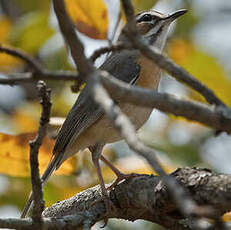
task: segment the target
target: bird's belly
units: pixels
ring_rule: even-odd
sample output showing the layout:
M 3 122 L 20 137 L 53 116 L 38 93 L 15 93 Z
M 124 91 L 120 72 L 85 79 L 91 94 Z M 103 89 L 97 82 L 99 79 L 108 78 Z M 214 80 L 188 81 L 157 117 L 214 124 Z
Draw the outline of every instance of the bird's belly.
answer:
M 103 118 L 98 121 L 96 125 L 97 125 L 98 129 L 94 128 L 92 130 L 91 134 L 95 136 L 95 138 L 97 137 L 100 139 L 97 141 L 102 141 L 106 143 L 112 143 L 118 141 L 122 139 L 118 132 L 113 126 L 111 121 L 105 116 Z M 152 108 L 148 108 L 135 106 L 130 104 L 123 104 L 121 105 L 120 106 L 121 110 L 130 120 L 135 126 L 136 130 L 140 128 L 147 120 L 152 112 Z M 104 133 L 104 135 L 100 135 L 100 131 Z
M 152 108 L 136 106 L 131 104 L 125 104 L 121 106 L 121 108 L 122 112 L 129 117 L 130 121 L 135 125 L 136 130 L 143 126 L 145 122 L 146 122 L 150 115 L 153 109 Z
M 101 118 L 85 131 L 79 135 L 76 142 L 75 142 L 71 148 L 72 149 L 84 149 L 98 142 L 111 143 L 118 141 L 122 139 L 117 130 L 113 127 L 112 122 L 108 119 L 106 115 L 103 115 Z M 152 108 L 148 108 L 135 106 L 130 104 L 123 104 L 119 106 L 124 114 L 125 113 L 128 116 L 131 121 L 135 126 L 136 129 L 138 129 L 146 122 L 150 115 L 152 111 Z

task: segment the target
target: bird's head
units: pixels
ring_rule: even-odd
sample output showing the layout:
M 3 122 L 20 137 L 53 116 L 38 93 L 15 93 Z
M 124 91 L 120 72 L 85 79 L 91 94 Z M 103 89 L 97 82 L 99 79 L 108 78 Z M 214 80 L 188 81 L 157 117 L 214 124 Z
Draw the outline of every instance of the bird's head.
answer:
M 165 44 L 167 36 L 167 32 L 170 24 L 176 19 L 187 12 L 187 10 L 183 9 L 182 9 L 167 15 L 154 10 L 144 11 L 136 15 L 136 24 L 138 31 L 147 42 L 151 45 L 158 49 L 162 50 Z M 125 31 L 126 29 L 126 25 L 124 29 Z

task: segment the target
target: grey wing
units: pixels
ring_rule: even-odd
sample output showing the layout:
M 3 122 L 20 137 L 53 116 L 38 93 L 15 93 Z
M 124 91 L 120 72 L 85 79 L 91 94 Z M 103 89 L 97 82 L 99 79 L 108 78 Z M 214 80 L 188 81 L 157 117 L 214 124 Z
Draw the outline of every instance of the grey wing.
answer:
M 116 78 L 132 85 L 135 84 L 137 79 L 138 79 L 140 71 L 140 67 L 136 62 L 137 51 L 131 50 L 125 50 L 118 53 L 113 54 L 104 62 L 100 68 L 107 71 Z
M 85 87 L 80 94 L 78 98 L 67 116 L 65 121 L 62 126 L 60 130 L 53 150 L 53 154 L 60 153 L 64 153 L 66 148 L 71 141 L 74 136 L 76 137 L 85 130 L 103 115 L 103 111 L 98 105 L 92 98 L 87 88 Z
M 59 132 L 53 151 L 54 154 L 59 153 L 64 154 L 66 147 L 73 141 L 73 137 L 76 138 L 85 130 L 90 126 L 103 115 L 103 111 L 99 105 L 92 98 L 86 86 L 80 94 L 77 100 L 68 115 L 66 119 Z M 125 53 L 126 59 L 123 53 L 123 58 L 121 58 L 122 53 L 118 54 L 113 54 L 104 62 L 100 68 L 107 71 L 117 78 L 123 81 L 134 85 L 139 75 L 140 69 L 136 63 L 134 59 L 134 54 L 129 52 Z

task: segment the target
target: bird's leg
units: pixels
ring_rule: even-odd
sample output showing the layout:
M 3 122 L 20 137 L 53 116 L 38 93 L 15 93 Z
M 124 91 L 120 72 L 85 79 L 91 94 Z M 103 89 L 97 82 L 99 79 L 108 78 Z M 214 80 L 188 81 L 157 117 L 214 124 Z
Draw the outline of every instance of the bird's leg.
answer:
M 92 155 L 92 159 L 97 171 L 97 173 L 99 180 L 102 194 L 106 209 L 105 220 L 104 218 L 105 224 L 106 226 L 107 222 L 107 216 L 111 211 L 112 205 L 109 198 L 107 190 L 105 186 L 105 185 L 102 174 L 99 163 L 99 161 L 104 145 L 103 143 L 99 143 L 94 146 L 89 148 L 89 151 L 90 149 Z
M 116 180 L 106 189 L 110 191 L 112 189 L 121 181 L 125 179 L 130 179 L 128 178 L 140 176 L 142 175 L 140 174 L 133 173 L 127 174 L 122 173 L 119 169 L 118 169 L 102 155 L 100 155 L 100 159 L 115 173 L 117 177 Z

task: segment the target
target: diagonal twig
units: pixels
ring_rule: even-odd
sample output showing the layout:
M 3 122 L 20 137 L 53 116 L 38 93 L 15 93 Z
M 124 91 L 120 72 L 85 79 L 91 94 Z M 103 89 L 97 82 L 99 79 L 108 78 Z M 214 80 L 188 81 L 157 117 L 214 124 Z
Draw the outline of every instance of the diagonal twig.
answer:
M 96 50 L 94 52 L 89 59 L 94 63 L 97 58 L 98 58 L 102 55 L 106 53 L 113 52 L 118 52 L 122 50 L 126 50 L 133 49 L 135 48 L 130 44 L 124 43 L 119 42 L 121 43 L 114 44 L 116 45 L 111 44 L 110 46 L 103 47 Z
M 118 106 L 114 105 L 111 99 L 100 89 L 98 94 L 104 94 L 104 100 L 101 101 L 101 104 L 110 118 L 117 129 L 120 130 L 121 135 L 124 137 L 130 148 L 144 157 L 153 168 L 162 178 L 171 192 L 182 214 L 186 216 L 191 216 L 195 215 L 200 216 L 209 215 L 213 216 L 213 211 L 199 206 L 194 202 L 185 189 L 176 182 L 173 178 L 167 177 L 165 172 L 161 166 L 156 158 L 155 152 L 151 149 L 147 147 L 141 142 L 138 139 L 135 134 L 135 130 L 130 121 L 120 112 Z M 130 0 L 121 0 L 122 5 L 125 12 L 126 17 L 127 21 L 127 29 L 128 27 L 127 35 L 134 45 L 142 52 L 147 53 L 142 49 L 146 48 L 148 51 L 152 51 L 142 40 L 136 29 L 136 26 L 134 18 L 134 10 Z M 216 101 L 214 101 L 209 97 L 205 97 L 208 99 L 213 101 L 213 103 L 219 103 L 219 105 L 223 104 L 215 95 L 212 98 Z M 204 95 L 204 90 L 201 94 Z M 211 94 L 208 95 L 211 96 Z
M 128 23 L 128 27 L 127 35 L 130 40 L 135 48 L 139 49 L 144 55 L 151 59 L 160 67 L 166 71 L 172 76 L 178 80 L 184 83 L 198 92 L 209 102 L 207 103 L 223 106 L 225 106 L 224 102 L 221 101 L 214 93 L 214 92 L 195 78 L 185 70 L 170 59 L 165 57 L 153 48 L 148 45 L 144 43 L 137 31 L 135 22 L 134 17 L 134 12 L 132 4 L 129 0 L 121 0 L 125 14 Z
M 84 81 L 86 80 L 86 76 L 88 76 L 89 72 L 94 70 L 93 66 L 84 54 L 84 48 L 77 35 L 73 25 L 68 15 L 67 14 L 65 4 L 63 0 L 53 0 L 54 11 L 55 11 L 59 24 L 60 29 L 65 40 L 69 48 L 70 48 L 71 54 L 75 63 L 76 67 L 78 70 L 80 74 L 80 78 Z

